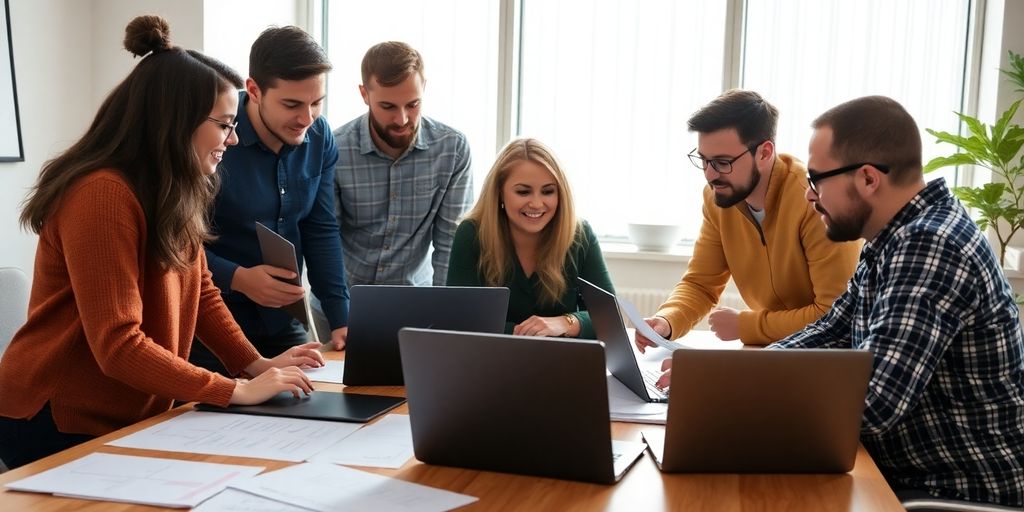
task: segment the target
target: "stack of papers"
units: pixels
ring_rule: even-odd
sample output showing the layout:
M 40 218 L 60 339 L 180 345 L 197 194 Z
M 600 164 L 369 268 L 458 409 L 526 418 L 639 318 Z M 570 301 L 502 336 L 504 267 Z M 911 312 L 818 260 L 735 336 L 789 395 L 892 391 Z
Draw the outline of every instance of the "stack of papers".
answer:
M 184 508 L 194 507 L 204 500 L 223 490 L 229 484 L 252 477 L 265 468 L 258 467 L 221 464 L 99 453 L 93 453 L 82 458 L 35 475 L 7 484 L 7 488 L 20 491 L 37 492 L 77 498 L 133 503 L 165 507 Z
M 666 424 L 668 403 L 648 403 L 640 398 L 613 376 L 607 375 L 609 398 L 610 420 L 635 423 Z

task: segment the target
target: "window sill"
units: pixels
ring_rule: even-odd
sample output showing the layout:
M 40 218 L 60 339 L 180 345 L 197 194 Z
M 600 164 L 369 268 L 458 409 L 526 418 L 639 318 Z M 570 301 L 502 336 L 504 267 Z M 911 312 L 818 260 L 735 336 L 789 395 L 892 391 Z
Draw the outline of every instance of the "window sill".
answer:
M 658 262 L 685 263 L 689 261 L 693 251 L 693 247 L 691 244 L 683 245 L 677 245 L 665 252 L 645 251 L 639 250 L 636 245 L 627 243 L 605 241 L 601 241 L 601 247 L 605 260 L 649 261 Z

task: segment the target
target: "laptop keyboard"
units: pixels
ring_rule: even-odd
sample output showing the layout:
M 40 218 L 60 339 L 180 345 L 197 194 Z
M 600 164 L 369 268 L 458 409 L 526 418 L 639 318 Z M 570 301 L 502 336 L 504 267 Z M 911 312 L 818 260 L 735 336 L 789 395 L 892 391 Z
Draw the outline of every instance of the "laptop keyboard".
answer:
M 641 371 L 645 385 L 650 396 L 654 398 L 663 399 L 668 398 L 669 394 L 668 389 L 664 389 L 658 388 L 655 384 L 662 375 L 662 372 L 656 371 L 652 369 L 641 369 Z

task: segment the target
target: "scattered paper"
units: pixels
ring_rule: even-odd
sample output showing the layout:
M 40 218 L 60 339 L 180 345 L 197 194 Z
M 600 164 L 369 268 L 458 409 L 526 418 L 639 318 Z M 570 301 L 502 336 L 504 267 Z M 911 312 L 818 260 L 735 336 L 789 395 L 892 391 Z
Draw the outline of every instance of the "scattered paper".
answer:
M 325 366 L 318 368 L 302 368 L 303 371 L 312 381 L 342 384 L 344 369 L 344 361 L 327 360 Z
M 309 459 L 311 461 L 349 465 L 398 469 L 413 456 L 413 447 L 409 415 L 391 414 L 363 428 L 322 452 Z
M 233 465 L 100 453 L 92 453 L 82 458 L 32 476 L 6 484 L 9 489 L 52 494 L 85 499 L 124 502 L 166 507 L 185 508 L 193 507 L 222 490 L 230 483 L 248 479 L 262 471 L 263 467 Z
M 609 398 L 610 420 L 637 423 L 666 424 L 668 403 L 649 403 L 640 398 L 613 376 L 608 375 L 607 379 Z
M 477 498 L 331 464 L 311 462 L 292 466 L 240 482 L 232 487 L 268 498 L 320 512 L 343 510 L 371 510 L 375 512 L 438 511 L 450 510 L 475 502 Z
M 311 512 L 306 509 L 239 490 L 228 488 L 194 508 L 194 512 Z
M 212 412 L 191 411 L 124 437 L 111 441 L 108 445 L 133 448 L 243 457 L 250 457 L 297 462 L 301 462 L 326 449 L 359 429 L 360 424 L 353 423 Z

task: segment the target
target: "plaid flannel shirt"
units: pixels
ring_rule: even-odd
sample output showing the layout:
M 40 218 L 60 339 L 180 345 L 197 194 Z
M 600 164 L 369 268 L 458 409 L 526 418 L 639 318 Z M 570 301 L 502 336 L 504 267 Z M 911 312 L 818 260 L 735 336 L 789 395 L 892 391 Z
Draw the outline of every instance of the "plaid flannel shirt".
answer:
M 774 344 L 769 348 L 809 348 L 832 347 L 868 349 L 874 354 L 874 368 L 867 394 L 860 439 L 893 486 L 923 489 L 939 497 L 1024 506 L 1024 347 L 1018 308 L 990 245 L 941 180 L 935 180 L 910 201 L 878 235 L 864 246 L 860 262 L 846 292 L 837 299 L 829 313 L 799 332 Z

